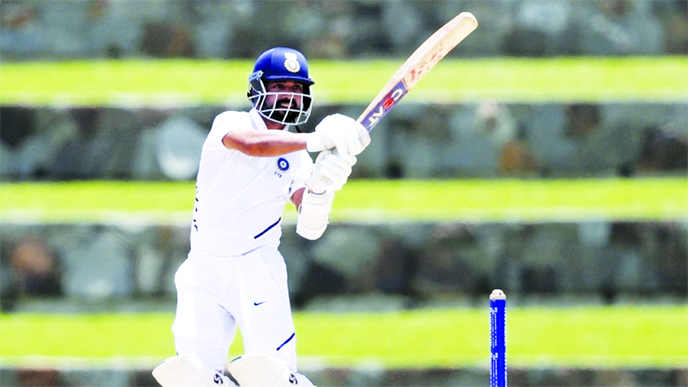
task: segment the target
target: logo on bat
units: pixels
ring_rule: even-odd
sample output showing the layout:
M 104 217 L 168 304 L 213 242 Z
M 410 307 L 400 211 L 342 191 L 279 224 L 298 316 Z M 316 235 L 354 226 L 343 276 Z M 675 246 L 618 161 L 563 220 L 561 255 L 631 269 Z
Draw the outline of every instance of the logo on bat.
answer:
M 368 118 L 369 125 L 372 126 L 376 124 L 386 113 L 389 110 L 402 98 L 406 91 L 402 83 L 400 86 L 396 88 L 385 98 L 381 102 Z

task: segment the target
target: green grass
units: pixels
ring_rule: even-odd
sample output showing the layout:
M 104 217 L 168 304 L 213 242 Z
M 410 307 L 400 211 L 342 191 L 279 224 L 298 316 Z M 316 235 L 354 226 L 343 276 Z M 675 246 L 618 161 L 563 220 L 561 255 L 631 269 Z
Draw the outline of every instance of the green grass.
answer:
M 605 102 L 610 101 L 664 101 L 683 102 L 688 99 L 688 56 L 675 57 L 573 58 L 533 59 L 498 58 L 486 59 L 445 59 L 418 84 L 406 99 L 427 102 L 472 102 L 483 99 L 524 102 L 587 101 Z M 0 63 L 0 104 L 48 105 L 52 106 L 75 105 L 120 105 L 129 106 L 152 105 L 245 104 L 246 79 L 254 63 L 244 60 L 227 61 L 207 60 L 98 60 L 85 61 Z M 315 91 L 319 103 L 354 103 L 367 104 L 404 62 L 400 60 L 383 60 L 311 61 L 311 75 L 316 80 Z
M 688 178 L 628 179 L 530 180 L 495 179 L 490 180 L 353 180 L 337 195 L 331 215 L 332 221 L 354 221 L 358 222 L 444 220 L 481 221 L 573 221 L 592 219 L 634 220 L 685 220 L 688 216 Z M 149 220 L 188 222 L 191 215 L 195 191 L 193 182 L 124 182 L 91 181 L 85 182 L 41 183 L 0 183 L 0 221 L 45 221 L 49 222 L 74 221 Z M 293 206 L 287 205 L 284 216 L 290 222 L 296 217 Z
M 688 362 L 688 306 L 622 306 L 616 307 L 532 308 L 510 308 L 508 312 L 507 335 L 509 364 L 518 367 L 541 366 L 545 365 L 578 367 L 617 366 L 684 367 Z M 340 314 L 296 313 L 295 320 L 298 336 L 298 352 L 303 361 L 317 361 L 325 364 L 348 366 L 374 362 L 389 367 L 446 367 L 487 366 L 489 356 L 489 316 L 487 308 L 475 309 L 454 309 L 389 313 L 350 313 Z M 173 340 L 170 330 L 173 314 L 86 314 L 66 315 L 18 314 L 0 315 L 0 364 L 17 364 L 35 362 L 59 362 L 61 358 L 76 361 L 104 362 L 121 358 L 150 365 L 174 354 Z M 231 356 L 240 354 L 242 346 L 240 338 L 231 349 Z

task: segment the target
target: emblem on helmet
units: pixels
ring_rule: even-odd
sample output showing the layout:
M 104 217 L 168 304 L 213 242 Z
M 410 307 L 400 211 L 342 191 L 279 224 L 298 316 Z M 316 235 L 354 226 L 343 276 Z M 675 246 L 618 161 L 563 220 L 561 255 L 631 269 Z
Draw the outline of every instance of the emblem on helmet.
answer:
M 287 70 L 292 73 L 297 73 L 300 69 L 300 65 L 297 58 L 296 54 L 291 52 L 285 52 L 285 56 L 286 60 L 285 59 L 284 65 Z

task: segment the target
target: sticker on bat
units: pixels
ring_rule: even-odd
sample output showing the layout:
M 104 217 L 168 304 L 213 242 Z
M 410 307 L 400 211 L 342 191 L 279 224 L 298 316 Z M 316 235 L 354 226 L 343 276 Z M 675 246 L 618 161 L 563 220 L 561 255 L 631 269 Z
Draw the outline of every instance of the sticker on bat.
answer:
M 378 121 L 406 94 L 406 88 L 402 81 L 398 86 L 389 93 L 371 112 L 363 121 L 363 125 L 369 130 L 378 123 Z

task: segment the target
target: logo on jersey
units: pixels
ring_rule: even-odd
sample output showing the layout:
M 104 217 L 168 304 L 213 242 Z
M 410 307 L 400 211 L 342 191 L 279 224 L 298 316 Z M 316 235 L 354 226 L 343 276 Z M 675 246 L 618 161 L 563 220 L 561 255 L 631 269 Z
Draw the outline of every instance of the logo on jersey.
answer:
M 284 158 L 282 158 L 280 157 L 277 161 L 277 166 L 279 170 L 283 172 L 288 170 L 290 166 L 289 162 Z
M 300 69 L 300 64 L 298 61 L 296 54 L 292 52 L 286 52 L 285 55 L 286 61 L 285 59 L 284 65 L 287 70 L 292 73 L 297 73 Z
M 288 380 L 290 384 L 297 385 L 298 383 L 298 381 L 295 375 L 294 374 L 290 374 L 289 376 L 289 380 Z

